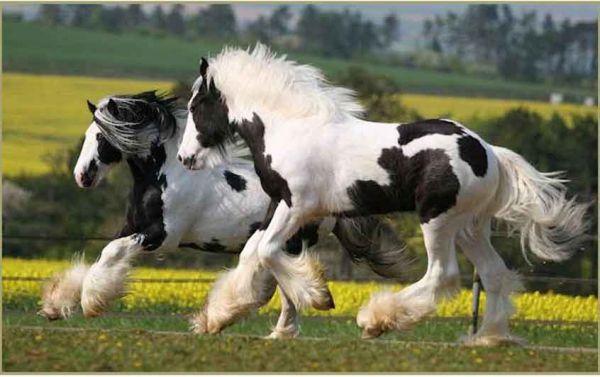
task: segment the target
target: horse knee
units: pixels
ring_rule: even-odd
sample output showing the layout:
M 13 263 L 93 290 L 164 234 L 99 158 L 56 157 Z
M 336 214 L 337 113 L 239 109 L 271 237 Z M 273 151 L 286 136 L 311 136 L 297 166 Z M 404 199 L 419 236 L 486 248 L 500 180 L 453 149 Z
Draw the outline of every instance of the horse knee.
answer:
M 278 249 L 277 245 L 269 240 L 262 240 L 259 244 L 258 255 L 259 261 L 264 267 L 269 268 L 273 266 L 276 256 Z

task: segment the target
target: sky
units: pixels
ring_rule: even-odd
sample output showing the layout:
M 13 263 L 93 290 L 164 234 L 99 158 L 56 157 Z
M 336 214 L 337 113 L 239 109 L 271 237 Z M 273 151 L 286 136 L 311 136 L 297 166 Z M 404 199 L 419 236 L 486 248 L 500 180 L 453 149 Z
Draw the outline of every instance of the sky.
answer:
M 412 3 L 346 3 L 312 3 L 320 8 L 340 11 L 346 8 L 359 11 L 368 19 L 378 22 L 386 15 L 390 13 L 396 14 L 401 20 L 401 33 L 405 38 L 412 39 L 421 31 L 423 20 L 438 14 L 444 14 L 449 11 L 460 13 L 467 7 L 468 3 L 430 3 L 426 4 Z M 574 21 L 586 21 L 597 20 L 600 8 L 599 4 L 571 3 L 554 4 L 550 3 L 524 3 L 519 4 L 515 3 L 510 4 L 513 11 L 517 14 L 535 10 L 540 14 L 550 13 L 557 20 L 568 18 Z M 261 15 L 268 15 L 282 3 L 234 3 L 233 7 L 237 18 L 242 26 L 254 20 Z M 8 12 L 23 12 L 27 18 L 34 17 L 38 10 L 39 5 L 12 5 L 6 4 L 2 7 Z M 195 13 L 207 4 L 189 3 L 184 5 L 186 13 Z M 288 5 L 296 15 L 306 4 L 302 3 L 294 3 Z M 157 4 L 144 4 L 143 7 L 150 12 Z M 171 4 L 163 4 L 163 8 L 169 8 Z

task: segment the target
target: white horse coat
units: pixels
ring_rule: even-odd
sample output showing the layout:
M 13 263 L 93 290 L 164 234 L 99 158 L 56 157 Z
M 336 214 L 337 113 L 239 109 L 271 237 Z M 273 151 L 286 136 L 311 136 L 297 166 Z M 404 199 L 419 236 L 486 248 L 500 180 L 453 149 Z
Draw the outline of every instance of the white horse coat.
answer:
M 111 97 L 100 101 L 98 107 L 88 103 L 94 120 L 88 128 L 80 155 L 74 170 L 74 178 L 81 188 L 95 187 L 111 168 L 123 160 L 127 160 L 133 179 L 133 186 L 128 205 L 126 223 L 116 239 L 105 247 L 98 261 L 89 268 L 80 262 L 51 285 L 45 295 L 43 314 L 52 319 L 69 316 L 81 297 L 81 305 L 86 316 L 100 315 L 112 300 L 123 294 L 125 279 L 133 258 L 142 251 L 159 252 L 173 251 L 181 246 L 214 252 L 239 252 L 250 235 L 260 227 L 271 199 L 264 193 L 251 161 L 235 156 L 247 153 L 241 146 L 227 145 L 227 159 L 219 158 L 212 169 L 197 171 L 188 171 L 176 160 L 176 153 L 182 136 L 187 114 L 175 107 L 174 99 L 157 96 L 153 91 L 136 95 Z M 377 270 L 392 254 L 374 247 L 380 237 L 376 233 L 380 224 L 374 219 L 362 219 L 355 223 L 330 218 L 303 228 L 286 246 L 288 252 L 296 254 L 316 243 L 319 238 L 333 231 L 355 260 L 365 259 Z M 282 312 L 272 337 L 294 337 L 298 331 L 296 307 L 283 295 L 282 300 Z M 261 274 L 266 286 L 259 296 L 251 299 L 267 303 L 275 290 L 275 281 L 259 265 L 257 259 L 250 263 L 253 274 Z M 362 251 L 348 235 L 356 232 L 353 226 L 370 226 L 369 246 Z M 235 304 L 244 313 L 253 308 L 252 300 L 241 300 Z M 209 299 L 206 310 L 219 306 L 219 299 Z M 229 312 L 227 308 L 219 307 L 223 312 Z M 217 287 L 227 287 L 217 283 Z
M 584 218 L 587 206 L 567 199 L 565 187 L 555 173 L 540 173 L 514 152 L 487 144 L 475 133 L 452 120 L 434 119 L 407 124 L 387 124 L 370 122 L 360 119 L 362 109 L 349 90 L 329 85 L 318 70 L 277 56 L 260 44 L 252 52 L 228 48 L 209 61 L 203 60 L 188 108 L 190 113 L 178 156 L 189 169 L 205 168 L 212 157 L 223 151 L 221 147 L 237 133 L 248 143 L 263 188 L 278 205 L 266 229 L 257 231 L 245 245 L 242 256 L 257 255 L 262 265 L 272 271 L 281 288 L 295 304 L 321 307 L 327 299 L 326 290 L 314 279 L 310 267 L 281 252 L 285 241 L 305 223 L 324 216 L 360 216 L 401 211 L 416 211 L 420 218 L 429 262 L 422 280 L 396 293 L 377 294 L 358 314 L 357 321 L 367 338 L 392 329 L 404 329 L 434 311 L 436 303 L 456 291 L 459 276 L 455 245 L 459 246 L 480 273 L 487 294 L 486 317 L 474 341 L 484 344 L 514 339 L 508 334 L 508 319 L 512 310 L 508 295 L 520 285 L 515 274 L 508 270 L 490 243 L 490 223 L 492 218 L 504 220 L 520 231 L 523 245 L 542 259 L 565 260 L 578 248 L 588 226 Z

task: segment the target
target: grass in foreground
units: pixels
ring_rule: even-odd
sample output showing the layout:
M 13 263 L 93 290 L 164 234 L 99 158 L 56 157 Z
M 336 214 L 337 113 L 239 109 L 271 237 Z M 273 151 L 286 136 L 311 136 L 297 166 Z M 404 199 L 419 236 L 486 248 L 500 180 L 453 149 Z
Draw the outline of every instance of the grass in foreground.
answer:
M 290 341 L 266 340 L 241 336 L 198 336 L 186 334 L 148 333 L 147 329 L 185 331 L 187 324 L 182 318 L 155 317 L 143 319 L 116 317 L 107 317 L 90 321 L 75 319 L 68 322 L 44 324 L 49 327 L 75 326 L 90 328 L 84 331 L 52 331 L 48 329 L 25 329 L 12 326 L 19 325 L 41 325 L 31 316 L 5 313 L 3 333 L 3 366 L 5 371 L 248 371 L 334 372 L 467 371 L 597 371 L 597 355 L 592 353 L 568 353 L 512 347 L 490 348 L 470 348 L 427 343 L 423 344 L 394 343 L 378 341 L 365 341 L 358 339 L 356 327 L 341 320 L 313 319 L 303 321 L 303 335 L 323 338 L 302 338 Z M 431 323 L 422 325 L 413 331 L 414 340 L 435 340 L 436 335 L 442 340 L 456 332 L 464 332 L 466 323 Z M 272 318 L 257 317 L 248 320 L 230 329 L 225 333 L 250 334 L 266 334 Z M 563 338 L 569 331 L 547 329 L 540 331 L 556 339 Z
M 51 328 L 62 328 L 69 327 L 93 329 L 175 331 L 187 332 L 189 327 L 188 321 L 184 315 L 153 315 L 141 313 L 113 313 L 94 319 L 85 319 L 79 314 L 65 321 L 49 322 L 35 314 L 18 311 L 8 311 L 3 313 L 3 322 L 5 326 L 41 326 Z M 512 321 L 511 328 L 514 334 L 527 340 L 530 345 L 562 347 L 584 347 L 593 348 L 597 347 L 597 325 L 589 323 L 568 323 L 560 324 L 523 321 Z M 409 331 L 387 333 L 382 339 L 389 340 L 447 342 L 455 342 L 468 333 L 471 320 L 466 318 L 454 318 L 448 319 L 430 318 Z M 354 318 L 301 317 L 301 337 L 355 340 L 360 338 L 360 330 L 357 326 Z M 253 315 L 224 330 L 224 334 L 233 334 L 255 336 L 265 336 L 276 323 L 277 317 L 270 315 Z

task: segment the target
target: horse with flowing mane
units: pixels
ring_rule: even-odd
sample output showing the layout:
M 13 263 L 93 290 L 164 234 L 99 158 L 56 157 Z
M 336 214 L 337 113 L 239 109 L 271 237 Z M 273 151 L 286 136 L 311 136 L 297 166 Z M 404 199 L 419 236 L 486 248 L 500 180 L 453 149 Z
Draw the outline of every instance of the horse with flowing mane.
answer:
M 397 292 L 378 293 L 358 312 L 357 321 L 365 337 L 374 337 L 393 329 L 406 329 L 434 311 L 439 301 L 454 294 L 459 286 L 459 271 L 456 253 L 457 245 L 478 270 L 487 295 L 485 317 L 481 327 L 470 341 L 475 344 L 492 344 L 517 341 L 509 332 L 508 320 L 512 312 L 509 294 L 520 286 L 517 274 L 507 268 L 490 241 L 492 219 L 502 220 L 520 233 L 523 251 L 528 249 L 541 259 L 559 261 L 569 258 L 581 245 L 588 227 L 585 215 L 588 206 L 567 198 L 565 183 L 556 173 L 540 173 L 518 154 L 502 147 L 489 145 L 475 133 L 455 121 L 444 119 L 430 119 L 408 124 L 371 122 L 361 119 L 362 109 L 350 90 L 330 85 L 319 70 L 276 55 L 259 43 L 253 50 L 226 48 L 214 58 L 200 61 L 200 76 L 194 83 L 187 124 L 177 157 L 189 169 L 206 168 L 215 156 L 227 154 L 223 147 L 238 134 L 249 146 L 262 187 L 271 199 L 273 210 L 268 213 L 266 227 L 256 231 L 244 246 L 238 269 L 244 270 L 244 258 L 257 257 L 262 266 L 270 269 L 282 290 L 297 307 L 326 305 L 328 295 L 311 266 L 282 251 L 282 246 L 303 224 L 330 215 L 352 217 L 414 210 L 419 217 L 428 259 L 427 271 L 419 281 Z M 238 294 L 252 297 L 262 282 L 255 278 L 255 284 L 239 288 Z
M 223 146 L 225 154 L 212 160 L 212 169 L 190 172 L 175 159 L 188 113 L 176 105 L 176 98 L 158 95 L 154 92 L 145 92 L 133 95 L 115 95 L 101 100 L 97 106 L 87 102 L 93 123 L 88 127 L 74 173 L 76 183 L 83 188 L 96 187 L 110 169 L 123 161 L 127 162 L 134 183 L 128 202 L 126 223 L 115 239 L 104 248 L 98 260 L 90 266 L 77 259 L 73 267 L 50 282 L 45 289 L 41 314 L 49 319 L 68 318 L 80 302 L 85 316 L 101 315 L 113 300 L 124 294 L 125 279 L 136 256 L 144 252 L 168 252 L 184 247 L 219 253 L 239 253 L 245 242 L 260 226 L 269 205 L 269 197 L 263 192 L 251 161 L 243 157 L 249 154 L 244 145 L 236 141 Z M 364 261 L 376 272 L 384 276 L 395 276 L 403 245 L 388 225 L 376 218 L 364 217 L 354 220 L 329 218 L 308 224 L 286 243 L 286 253 L 297 254 L 315 245 L 319 239 L 332 231 L 354 261 Z M 235 318 L 270 300 L 276 287 L 275 281 L 267 270 L 259 266 L 258 259 L 245 261 L 249 269 L 249 276 L 259 276 L 264 283 L 257 295 L 232 301 L 209 295 L 205 308 L 193 321 L 195 331 L 204 332 L 207 325 L 202 319 L 219 311 L 237 313 Z M 299 331 L 297 310 L 288 298 L 282 294 L 282 309 L 280 317 L 270 336 L 274 338 L 295 337 Z M 303 252 L 304 262 L 317 267 L 316 256 Z M 219 281 L 215 284 L 222 290 L 235 290 L 235 286 L 229 286 Z

